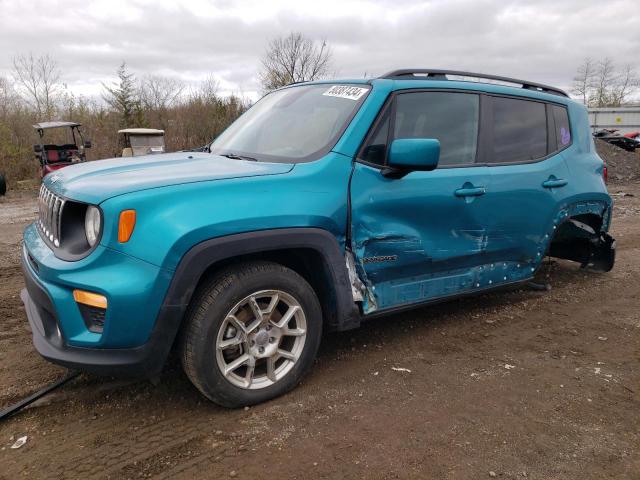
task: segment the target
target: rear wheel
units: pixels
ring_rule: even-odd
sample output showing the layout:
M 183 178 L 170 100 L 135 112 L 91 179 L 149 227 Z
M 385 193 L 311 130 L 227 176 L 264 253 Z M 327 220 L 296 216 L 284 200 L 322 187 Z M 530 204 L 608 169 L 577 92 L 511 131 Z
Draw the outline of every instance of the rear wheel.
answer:
M 322 323 L 321 308 L 313 289 L 299 274 L 283 266 L 268 262 L 255 262 L 236 266 L 221 273 L 198 290 L 187 316 L 182 342 L 182 363 L 187 375 L 195 386 L 212 401 L 227 407 L 238 407 L 258 403 L 283 394 L 295 386 L 312 365 L 320 342 Z

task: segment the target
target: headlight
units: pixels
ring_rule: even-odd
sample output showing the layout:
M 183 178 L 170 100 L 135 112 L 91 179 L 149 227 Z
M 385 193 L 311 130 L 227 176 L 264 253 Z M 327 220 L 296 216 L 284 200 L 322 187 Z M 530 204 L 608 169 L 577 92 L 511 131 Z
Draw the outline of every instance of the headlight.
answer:
M 92 247 L 95 245 L 100 235 L 101 223 L 101 215 L 100 211 L 97 207 L 93 206 L 88 206 L 85 216 L 85 232 L 88 244 Z

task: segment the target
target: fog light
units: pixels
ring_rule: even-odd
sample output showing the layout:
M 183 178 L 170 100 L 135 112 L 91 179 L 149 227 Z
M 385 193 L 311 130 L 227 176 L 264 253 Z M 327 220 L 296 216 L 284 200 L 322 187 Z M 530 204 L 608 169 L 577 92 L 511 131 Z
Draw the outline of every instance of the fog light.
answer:
M 90 292 L 79 290 L 74 290 L 73 295 L 75 300 L 78 304 L 81 315 L 88 329 L 92 332 L 99 333 L 103 333 L 107 304 L 107 298 L 102 295 Z

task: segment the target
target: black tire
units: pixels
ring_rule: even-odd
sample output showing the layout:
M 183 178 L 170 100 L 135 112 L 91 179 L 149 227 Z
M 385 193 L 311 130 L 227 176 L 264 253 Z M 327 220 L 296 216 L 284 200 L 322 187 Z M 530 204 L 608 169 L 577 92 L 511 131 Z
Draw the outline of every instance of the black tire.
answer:
M 6 193 L 7 188 L 5 176 L 1 173 L 0 174 L 0 196 L 4 196 Z
M 226 269 L 207 281 L 196 292 L 186 316 L 180 343 L 180 355 L 184 370 L 190 380 L 207 398 L 224 407 L 235 408 L 256 404 L 284 394 L 296 386 L 312 366 L 320 343 L 322 331 L 322 312 L 317 296 L 307 281 L 294 271 L 276 263 L 260 261 L 240 264 Z M 279 290 L 290 295 L 299 303 L 306 319 L 306 336 L 302 351 L 290 371 L 275 383 L 259 389 L 251 390 L 234 385 L 221 372 L 216 359 L 216 347 L 219 330 L 223 327 L 225 318 L 238 302 L 250 295 L 261 290 Z

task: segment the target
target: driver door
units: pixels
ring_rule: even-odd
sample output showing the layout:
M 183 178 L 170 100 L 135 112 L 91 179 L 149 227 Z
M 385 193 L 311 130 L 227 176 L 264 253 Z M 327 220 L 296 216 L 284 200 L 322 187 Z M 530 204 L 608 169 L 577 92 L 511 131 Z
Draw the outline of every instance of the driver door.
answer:
M 436 91 L 406 91 L 391 98 L 367 139 L 355 163 L 350 192 L 352 245 L 357 271 L 366 288 L 365 313 L 413 304 L 474 289 L 479 268 L 487 261 L 484 257 L 487 246 L 485 191 L 489 178 L 488 167 L 476 165 L 480 116 L 480 96 L 474 93 Z M 440 140 L 441 152 L 438 169 L 429 172 L 415 171 L 393 180 L 382 175 L 390 143 L 396 138 L 434 138 Z

